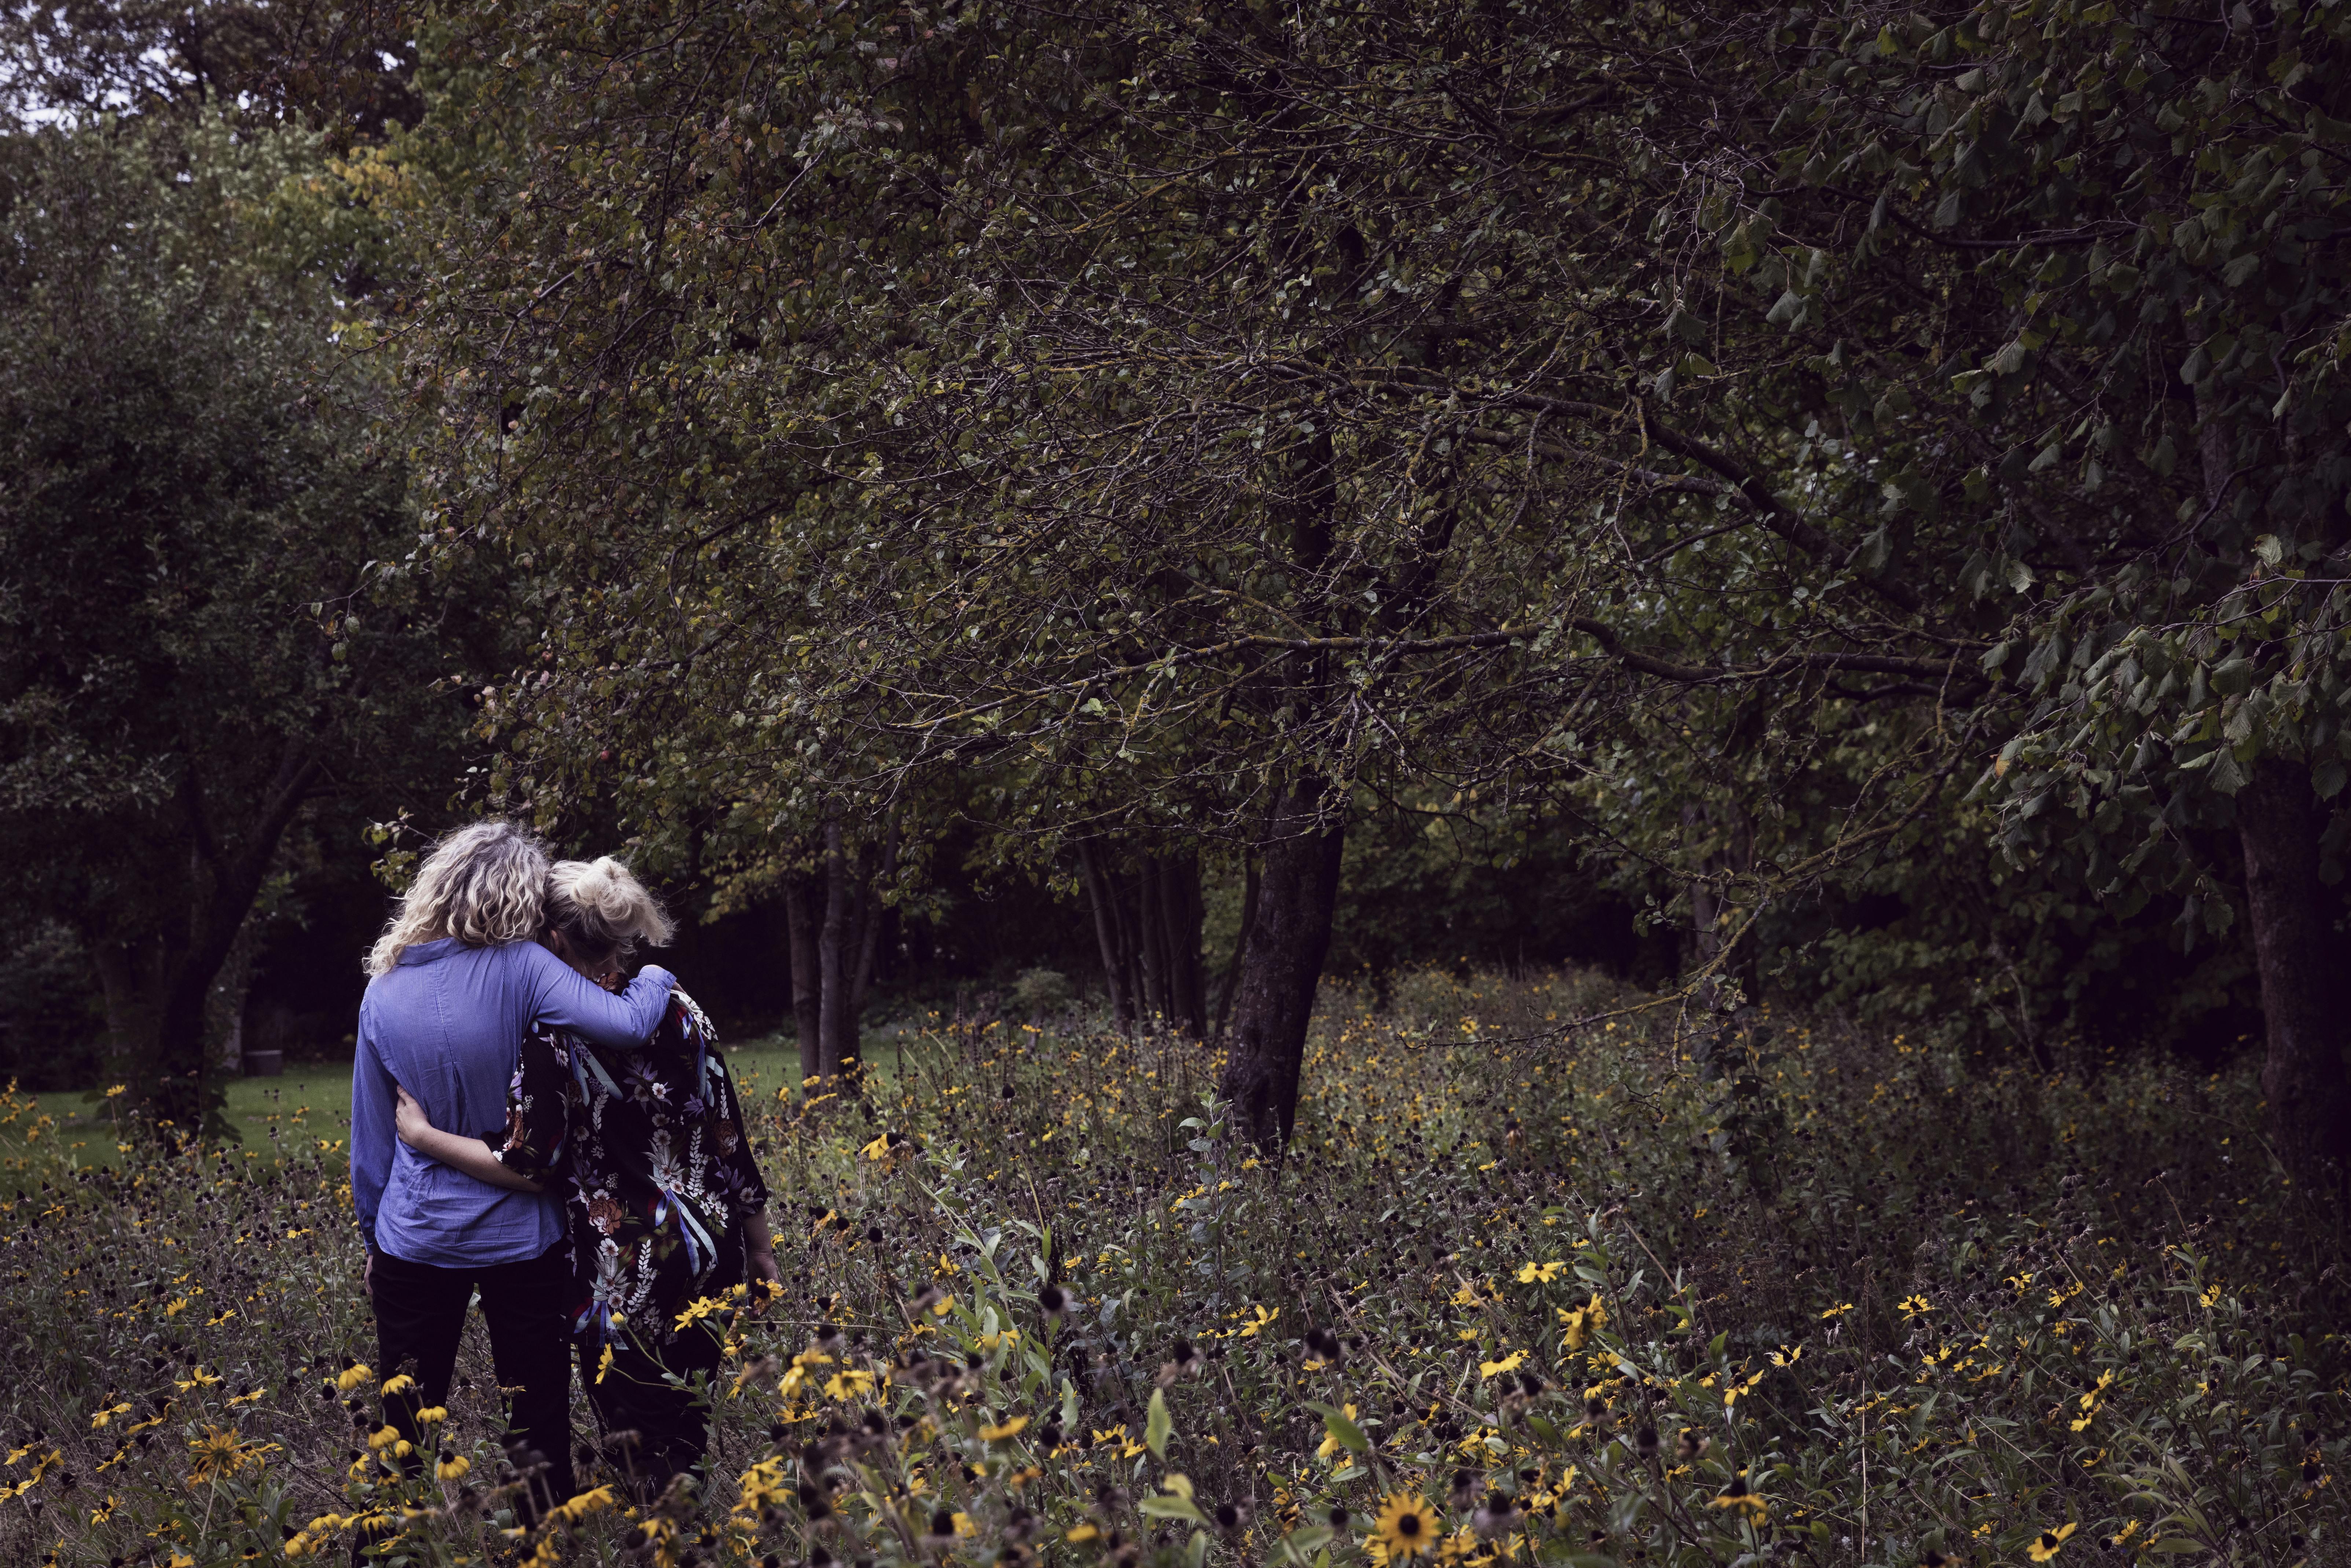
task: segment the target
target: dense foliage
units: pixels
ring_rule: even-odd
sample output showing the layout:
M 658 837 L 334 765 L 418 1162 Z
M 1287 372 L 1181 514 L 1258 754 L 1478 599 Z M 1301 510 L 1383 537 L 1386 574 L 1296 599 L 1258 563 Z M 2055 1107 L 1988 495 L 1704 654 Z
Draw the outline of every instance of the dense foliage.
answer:
M 471 608 L 370 570 L 412 540 L 405 464 L 375 415 L 375 376 L 335 340 L 343 288 L 372 261 L 371 225 L 337 195 L 316 137 L 290 130 L 255 134 L 209 115 L 192 121 L 44 131 L 0 141 L 0 199 L 10 238 L 0 263 L 0 858 L 10 902 L 26 926 L 47 921 L 74 933 L 104 999 L 117 1072 L 164 1117 L 202 1115 L 213 989 L 309 824 L 386 779 L 455 768 L 461 732 L 434 694 L 444 650 L 489 605 L 477 582 Z
M 2137 1061 L 2040 1075 L 1792 1019 L 1746 1035 L 1676 1040 L 1668 1009 L 1642 1008 L 1537 1045 L 1548 1022 L 1640 1000 L 1586 980 L 1523 984 L 1415 977 L 1378 1016 L 1343 995 L 1322 1017 L 1293 1154 L 1280 1170 L 1254 1158 L 1207 1090 L 1218 1064 L 1194 1048 L 1087 1031 L 939 1028 L 856 1111 L 760 1090 L 757 1139 L 795 1219 L 779 1226 L 785 1296 L 764 1312 L 720 1301 L 731 1354 L 713 1395 L 722 1437 L 709 1490 L 632 1517 L 603 1489 L 521 1548 L 530 1561 L 1186 1563 L 1724 1562 L 1758 1553 L 1897 1564 L 2192 1554 L 2288 1563 L 2335 1553 L 2346 1409 L 2327 1251 L 2258 1153 L 2254 1089 L 2243 1073 L 2200 1080 Z M 13 1107 L 2 1266 L 13 1310 L 0 1417 L 14 1498 L 0 1535 L 14 1561 L 225 1563 L 343 1552 L 353 1529 L 389 1517 L 411 1563 L 475 1561 L 505 1524 L 492 1381 L 478 1341 L 438 1438 L 441 1481 L 395 1484 L 378 1433 L 367 1337 L 336 1142 L 291 1105 L 267 1149 L 77 1170 Z
M 1710 997 L 1755 999 L 1769 970 L 1953 991 L 2028 1048 L 2076 1024 L 2104 970 L 2146 977 L 2244 919 L 2268 1030 L 2277 1140 L 2305 1173 L 2338 1155 L 2342 573 L 2337 352 L 2343 17 L 2330 5 L 2227 15 L 1996 1 L 1938 12 L 1489 5 L 806 6 L 456 7 L 432 35 L 427 120 L 397 148 L 402 212 L 429 248 L 404 360 L 443 428 L 430 476 L 435 530 L 453 551 L 498 540 L 533 564 L 540 656 L 496 693 L 507 788 L 549 810 L 611 789 L 643 821 L 687 819 L 769 843 L 831 814 L 977 815 L 1009 858 L 1050 864 L 1100 836 L 1232 842 L 1263 867 L 1234 1014 L 1233 1095 L 1254 1138 L 1283 1135 L 1347 831 L 1365 808 L 1556 814 L 1632 886 L 1689 921 Z M 1880 941 L 1837 914 L 1874 894 L 1913 917 Z M 2225 960 L 2190 981 L 2208 998 L 2233 983 Z

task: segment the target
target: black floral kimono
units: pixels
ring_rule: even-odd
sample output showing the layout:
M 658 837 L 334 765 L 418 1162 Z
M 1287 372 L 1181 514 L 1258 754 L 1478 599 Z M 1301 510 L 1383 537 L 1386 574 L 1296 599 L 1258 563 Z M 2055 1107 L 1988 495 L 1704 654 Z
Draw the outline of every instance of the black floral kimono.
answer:
M 575 1334 L 606 1343 L 625 1328 L 644 1349 L 655 1350 L 676 1337 L 678 1318 L 692 1301 L 743 1279 L 746 1218 L 764 1209 L 769 1195 L 749 1147 L 738 1099 L 709 1022 L 691 998 L 680 989 L 648 1042 L 628 1051 L 593 1046 L 568 1033 L 536 1030 L 526 1041 L 509 1090 L 507 1128 L 491 1145 L 509 1169 L 552 1186 L 565 1208 L 577 1294 L 569 1312 Z

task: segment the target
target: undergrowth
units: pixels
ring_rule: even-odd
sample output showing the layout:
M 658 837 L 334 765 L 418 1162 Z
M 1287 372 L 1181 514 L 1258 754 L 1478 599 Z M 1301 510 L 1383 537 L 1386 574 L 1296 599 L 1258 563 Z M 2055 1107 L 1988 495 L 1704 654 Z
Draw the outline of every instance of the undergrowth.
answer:
M 78 1170 L 17 1120 L 0 1207 L 7 1336 L 0 1350 L 0 1553 L 10 1563 L 215 1564 L 348 1553 L 354 1533 L 381 1524 L 386 1562 L 1134 1564 L 1396 1563 L 1952 1564 L 2204 1556 L 2246 1565 L 2339 1561 L 2345 1402 L 2332 1218 L 2285 1186 L 2262 1146 L 2251 1074 L 2191 1075 L 2163 1061 L 2088 1061 L 2047 1073 L 1801 1019 L 1703 1024 L 1660 1009 L 1562 1025 L 1637 1002 L 1589 977 L 1460 983 L 1418 977 L 1379 1016 L 1337 991 L 1318 1018 L 1295 1141 L 1279 1163 L 1237 1145 L 1213 1100 L 1214 1053 L 1164 1039 L 948 1023 L 907 1044 L 896 1079 L 860 1100 L 758 1087 L 757 1136 L 779 1197 L 780 1303 L 717 1302 L 731 1338 L 710 1479 L 639 1510 L 601 1484 L 531 1532 L 515 1527 L 488 1360 L 475 1330 L 424 1479 L 400 1479 L 372 1367 L 340 1146 L 285 1125 L 270 1149 L 133 1150 L 120 1170 Z

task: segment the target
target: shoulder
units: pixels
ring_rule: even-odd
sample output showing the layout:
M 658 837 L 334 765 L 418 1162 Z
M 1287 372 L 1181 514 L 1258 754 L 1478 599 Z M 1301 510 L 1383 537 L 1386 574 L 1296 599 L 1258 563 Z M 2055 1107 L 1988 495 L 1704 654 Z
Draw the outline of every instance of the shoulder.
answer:
M 554 953 L 536 940 L 525 939 L 496 944 L 480 950 L 490 956 L 491 962 L 528 970 L 540 970 L 549 966 L 563 967 L 562 962 Z
M 693 998 L 682 987 L 673 986 L 671 998 L 674 1009 L 692 1021 L 693 1025 L 709 1040 L 715 1043 L 716 1033 L 706 1016 Z

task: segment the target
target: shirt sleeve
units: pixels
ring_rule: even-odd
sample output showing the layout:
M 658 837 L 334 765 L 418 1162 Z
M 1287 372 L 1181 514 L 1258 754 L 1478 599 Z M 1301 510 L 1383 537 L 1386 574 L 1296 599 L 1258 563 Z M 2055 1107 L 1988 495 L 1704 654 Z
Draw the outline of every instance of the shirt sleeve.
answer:
M 675 983 L 674 975 L 659 966 L 646 965 L 618 997 L 605 991 L 534 941 L 513 944 L 528 967 L 530 1011 L 524 1027 L 546 1026 L 576 1033 L 591 1043 L 626 1050 L 643 1046 L 661 1021 Z
M 375 1037 L 372 1009 L 363 998 L 359 1014 L 352 1083 L 350 1180 L 358 1223 L 368 1246 L 374 1249 L 376 1218 L 389 1177 L 396 1139 L 396 1084 L 382 1061 Z
M 566 1152 L 568 1102 L 572 1082 L 563 1046 L 542 1031 L 526 1038 L 508 1090 L 505 1130 L 486 1140 L 494 1154 L 510 1171 L 543 1184 L 556 1173 Z

